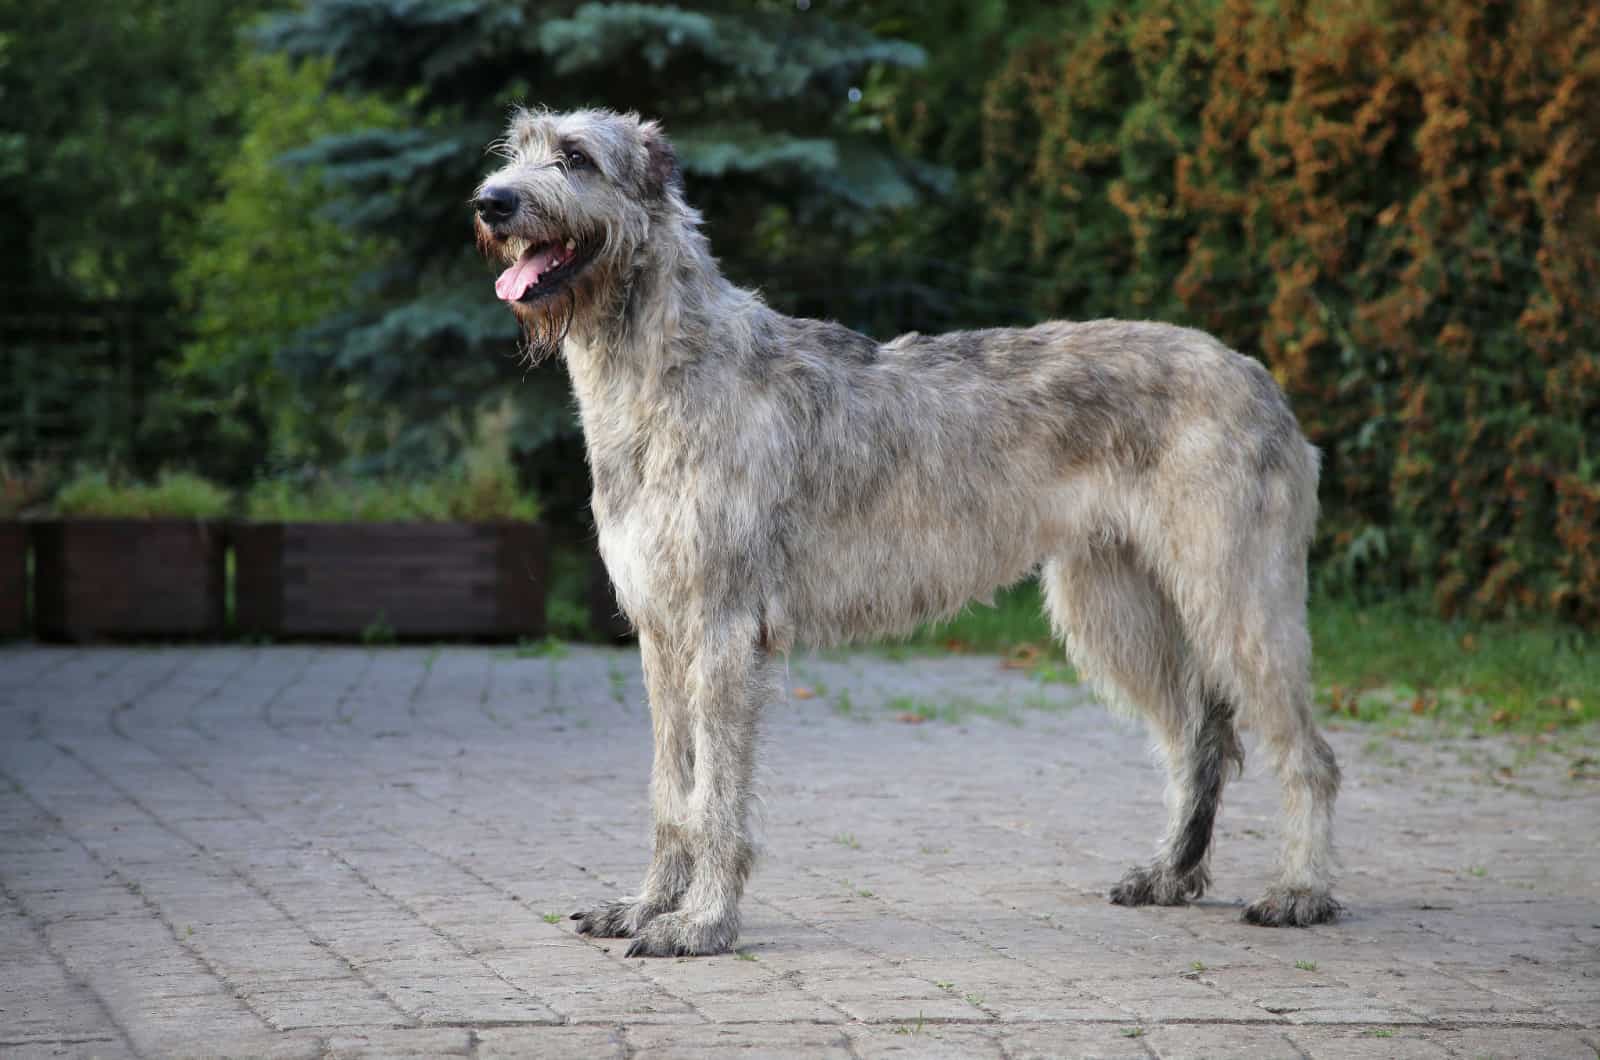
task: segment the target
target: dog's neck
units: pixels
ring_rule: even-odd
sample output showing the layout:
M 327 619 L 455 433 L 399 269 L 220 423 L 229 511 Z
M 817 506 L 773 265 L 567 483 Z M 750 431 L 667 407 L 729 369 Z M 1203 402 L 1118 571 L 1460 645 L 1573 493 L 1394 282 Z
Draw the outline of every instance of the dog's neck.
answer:
M 580 403 L 608 405 L 658 399 L 680 370 L 744 345 L 716 341 L 719 334 L 754 315 L 769 312 L 755 293 L 739 288 L 723 276 L 699 227 L 699 214 L 684 205 L 656 223 L 674 229 L 667 238 L 652 240 L 639 251 L 632 265 L 615 278 L 609 297 L 599 299 L 599 307 L 572 329 L 563 351 Z

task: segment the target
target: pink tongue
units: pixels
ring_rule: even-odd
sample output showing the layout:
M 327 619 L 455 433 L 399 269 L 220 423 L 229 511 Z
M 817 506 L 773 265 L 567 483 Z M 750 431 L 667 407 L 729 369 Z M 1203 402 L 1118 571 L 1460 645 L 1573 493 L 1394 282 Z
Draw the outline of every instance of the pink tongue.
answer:
M 549 271 L 558 256 L 558 247 L 553 244 L 527 250 L 514 265 L 504 271 L 496 280 L 495 289 L 499 298 L 509 302 L 518 301 L 531 288 L 537 284 L 542 273 Z

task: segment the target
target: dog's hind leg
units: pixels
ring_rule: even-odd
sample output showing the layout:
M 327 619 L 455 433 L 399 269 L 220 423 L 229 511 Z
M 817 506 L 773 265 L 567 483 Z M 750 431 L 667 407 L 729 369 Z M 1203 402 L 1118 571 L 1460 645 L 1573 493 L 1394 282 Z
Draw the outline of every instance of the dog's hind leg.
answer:
M 692 854 L 692 871 L 677 909 L 659 915 L 643 927 L 628 950 L 628 956 L 682 956 L 721 953 L 733 948 L 740 927 L 739 902 L 755 856 L 749 818 L 759 708 L 771 694 L 775 667 L 760 644 L 760 626 L 755 620 L 721 622 L 693 653 L 689 663 L 689 717 L 692 734 L 693 785 L 677 824 Z
M 1319 731 L 1312 712 L 1304 550 L 1309 514 L 1283 505 L 1295 492 L 1269 481 L 1262 487 L 1261 515 L 1233 522 L 1226 533 L 1190 533 L 1177 548 L 1171 589 L 1197 669 L 1205 673 L 1206 686 L 1236 705 L 1241 725 L 1255 730 L 1284 791 L 1283 842 L 1278 879 L 1243 914 L 1248 922 L 1271 926 L 1301 926 L 1334 920 L 1342 909 L 1330 894 L 1334 864 L 1332 841 L 1333 809 L 1341 775 L 1331 749 Z M 1314 476 L 1307 475 L 1299 491 L 1313 497 Z
M 638 894 L 612 901 L 592 910 L 572 914 L 580 933 L 604 937 L 631 937 L 657 916 L 677 908 L 691 880 L 695 861 L 686 824 L 694 777 L 693 721 L 689 708 L 686 659 L 658 633 L 640 629 L 639 643 L 653 726 L 654 754 L 650 787 L 654 830 L 652 860 Z
M 1044 565 L 1043 580 L 1049 611 L 1076 664 L 1111 704 L 1143 717 L 1152 729 L 1168 767 L 1168 827 L 1152 864 L 1131 869 L 1111 892 L 1111 901 L 1121 905 L 1181 904 L 1202 895 L 1209 883 L 1208 854 L 1214 821 L 1228 771 L 1243 762 L 1231 708 L 1225 699 L 1206 690 L 1195 673 L 1181 622 L 1172 604 L 1129 545 L 1090 545 Z
M 1203 691 L 1179 733 L 1169 734 L 1162 745 L 1169 765 L 1169 826 L 1157 856 L 1150 867 L 1131 869 L 1111 892 L 1112 901 L 1122 905 L 1177 904 L 1202 896 L 1210 884 L 1208 856 L 1216 816 L 1228 774 L 1242 767 L 1243 754 L 1235 726 L 1234 711 L 1225 699 Z
M 1309 673 L 1309 644 L 1302 596 L 1278 600 L 1278 606 L 1245 603 L 1235 621 L 1234 658 L 1251 661 L 1234 673 L 1243 720 L 1257 732 L 1283 790 L 1283 841 L 1278 878 L 1261 897 L 1246 907 L 1243 919 L 1263 926 L 1303 926 L 1336 920 L 1343 908 L 1331 895 L 1334 860 L 1332 844 L 1333 810 L 1341 776 L 1333 751 L 1319 731 L 1312 712 Z M 1266 629 L 1268 618 L 1277 624 Z

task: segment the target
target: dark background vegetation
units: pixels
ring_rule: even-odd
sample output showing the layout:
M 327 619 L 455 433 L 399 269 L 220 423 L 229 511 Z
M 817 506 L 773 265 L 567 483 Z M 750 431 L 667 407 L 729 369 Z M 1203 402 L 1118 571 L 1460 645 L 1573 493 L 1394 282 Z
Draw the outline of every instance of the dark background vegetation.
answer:
M 493 0 L 319 0 L 302 4 L 197 0 L 0 0 L 0 457 L 13 469 L 99 465 L 141 474 L 186 467 L 235 487 L 318 468 L 421 475 L 446 463 L 472 438 L 478 412 L 513 398 L 516 465 L 553 520 L 582 528 L 586 473 L 562 367 L 517 365 L 514 328 L 472 246 L 466 196 L 494 161 L 483 152 L 514 102 L 634 108 L 667 124 L 726 271 L 786 311 L 834 318 L 875 335 L 1117 314 L 1201 325 L 1272 368 L 1325 457 L 1318 585 L 1360 599 L 1425 594 L 1446 615 L 1553 618 L 1600 627 L 1600 8 L 1573 0 L 1067 0 L 800 0 L 667 4 Z

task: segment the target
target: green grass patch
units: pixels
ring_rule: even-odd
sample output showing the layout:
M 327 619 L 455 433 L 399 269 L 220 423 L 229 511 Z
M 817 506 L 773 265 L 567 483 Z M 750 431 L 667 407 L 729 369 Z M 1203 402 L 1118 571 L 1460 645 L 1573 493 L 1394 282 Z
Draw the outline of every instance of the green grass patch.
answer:
M 362 630 L 360 636 L 361 642 L 368 647 L 373 647 L 393 645 L 397 638 L 394 629 L 388 622 L 385 613 L 380 611 Z
M 852 716 L 854 712 L 854 704 L 848 689 L 841 689 L 832 702 L 832 709 L 838 715 L 844 717 Z
M 993 606 L 972 604 L 951 619 L 923 626 L 902 642 L 890 642 L 882 647 L 892 651 L 897 645 L 904 650 L 969 652 L 1006 655 L 1027 646 L 1058 660 L 1064 660 L 1059 644 L 1053 638 L 1043 611 L 1042 595 L 1036 580 L 1029 579 L 996 594 Z
M 933 702 L 902 696 L 889 699 L 883 709 L 898 720 L 905 722 L 922 722 L 937 721 L 952 724 L 960 724 L 974 717 L 983 717 L 1016 725 L 1022 723 L 1019 714 L 1005 706 L 981 702 L 960 696 L 944 702 Z
M 540 640 L 526 637 L 520 638 L 512 653 L 515 658 L 522 659 L 540 658 L 559 659 L 565 658 L 571 653 L 567 644 L 553 635 L 548 635 Z
M 1600 637 L 1555 621 L 1481 622 L 1441 619 L 1418 597 L 1375 603 L 1320 597 L 1312 601 L 1310 621 L 1314 644 L 1314 685 L 1323 710 L 1360 721 L 1402 725 L 1427 716 L 1478 730 L 1508 729 L 1524 732 L 1552 732 L 1600 721 Z M 1076 676 L 1050 632 L 1037 582 L 1031 579 L 998 594 L 993 607 L 974 605 L 950 620 L 923 627 L 906 640 L 878 646 L 893 655 L 963 652 L 1006 655 L 1018 666 L 1045 680 L 1076 680 Z M 939 717 L 941 709 L 913 703 L 900 708 Z
M 1316 600 L 1311 608 L 1315 681 L 1320 701 L 1328 710 L 1367 721 L 1397 720 L 1424 715 L 1484 728 L 1554 731 L 1600 720 L 1600 638 L 1568 625 L 1543 620 L 1491 623 L 1441 619 L 1412 599 L 1365 605 L 1342 600 Z

